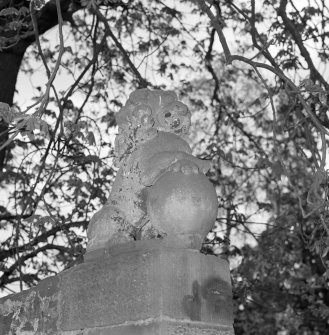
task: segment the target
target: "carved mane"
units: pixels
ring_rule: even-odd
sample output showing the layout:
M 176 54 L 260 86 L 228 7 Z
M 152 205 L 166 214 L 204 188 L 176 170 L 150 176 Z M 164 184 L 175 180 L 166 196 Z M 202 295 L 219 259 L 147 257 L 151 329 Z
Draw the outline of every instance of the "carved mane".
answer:
M 140 89 L 130 94 L 129 98 L 126 103 L 116 115 L 116 120 L 119 127 L 119 132 L 116 138 L 115 145 L 116 160 L 114 164 L 118 166 L 121 161 L 134 151 L 141 143 L 145 142 L 156 135 L 158 131 L 162 131 L 173 132 L 180 136 L 184 134 L 188 133 L 190 125 L 190 113 L 186 105 L 177 100 L 177 95 L 172 91 L 151 90 L 147 89 Z M 182 115 L 186 119 L 179 129 L 174 125 L 169 124 L 167 115 L 171 115 L 171 113 Z

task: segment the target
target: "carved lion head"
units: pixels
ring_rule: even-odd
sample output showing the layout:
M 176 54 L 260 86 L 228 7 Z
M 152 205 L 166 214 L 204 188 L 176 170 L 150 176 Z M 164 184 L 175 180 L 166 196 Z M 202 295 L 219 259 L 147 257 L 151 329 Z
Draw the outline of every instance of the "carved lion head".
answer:
M 116 115 L 117 123 L 119 127 L 119 133 L 117 137 L 116 148 L 117 157 L 119 161 L 125 156 L 132 152 L 141 143 L 145 142 L 154 136 L 159 131 L 170 132 L 180 136 L 189 133 L 191 115 L 186 105 L 177 100 L 176 94 L 172 91 L 153 90 L 145 89 L 139 89 L 130 94 L 129 98 L 126 103 Z

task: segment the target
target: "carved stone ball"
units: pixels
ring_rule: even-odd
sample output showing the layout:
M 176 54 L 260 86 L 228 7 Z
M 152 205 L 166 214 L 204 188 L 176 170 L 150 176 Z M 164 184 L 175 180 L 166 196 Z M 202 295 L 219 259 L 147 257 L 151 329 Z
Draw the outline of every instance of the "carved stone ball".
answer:
M 168 236 L 174 236 L 178 238 L 182 235 L 187 235 L 194 236 L 202 240 L 213 226 L 217 217 L 218 203 L 216 193 L 214 187 L 203 173 L 186 175 L 181 172 L 177 172 L 169 171 L 160 177 L 153 186 L 149 188 L 147 199 L 147 210 L 152 223 L 157 228 L 162 231 L 166 232 Z

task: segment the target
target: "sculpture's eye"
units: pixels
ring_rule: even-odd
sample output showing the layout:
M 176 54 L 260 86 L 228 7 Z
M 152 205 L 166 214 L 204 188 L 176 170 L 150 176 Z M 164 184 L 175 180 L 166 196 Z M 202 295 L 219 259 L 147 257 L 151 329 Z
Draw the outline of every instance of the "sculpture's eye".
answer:
M 154 120 L 151 116 L 147 115 L 143 115 L 141 118 L 141 124 L 145 126 L 146 125 L 152 125 L 154 124 Z
M 165 116 L 166 118 L 171 117 L 171 113 L 170 112 L 166 112 L 168 113 L 165 113 Z

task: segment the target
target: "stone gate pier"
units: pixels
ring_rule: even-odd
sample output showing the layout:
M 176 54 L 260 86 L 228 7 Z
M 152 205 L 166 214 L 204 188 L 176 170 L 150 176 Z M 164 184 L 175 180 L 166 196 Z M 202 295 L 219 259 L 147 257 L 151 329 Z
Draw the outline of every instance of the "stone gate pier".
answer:
M 232 302 L 228 262 L 212 256 L 202 254 L 196 250 L 180 247 L 175 242 L 148 240 L 103 250 L 95 258 L 87 259 L 84 263 L 63 272 L 56 276 L 45 279 L 32 289 L 0 299 L 0 335 L 56 334 L 69 335 L 170 335 L 178 334 L 194 335 L 233 335 Z
M 186 105 L 177 100 L 175 92 L 143 89 L 132 92 L 126 104 L 117 115 L 119 130 L 115 145 L 118 172 L 108 201 L 92 218 L 88 227 L 88 244 L 83 263 L 44 280 L 32 289 L 0 299 L 0 335 L 56 334 L 61 335 L 233 335 L 232 299 L 229 267 L 226 260 L 200 253 L 200 249 L 205 236 L 215 223 L 218 209 L 217 195 L 213 186 L 205 175 L 210 167 L 210 163 L 194 157 L 188 144 L 184 138 L 190 127 L 190 113 Z

